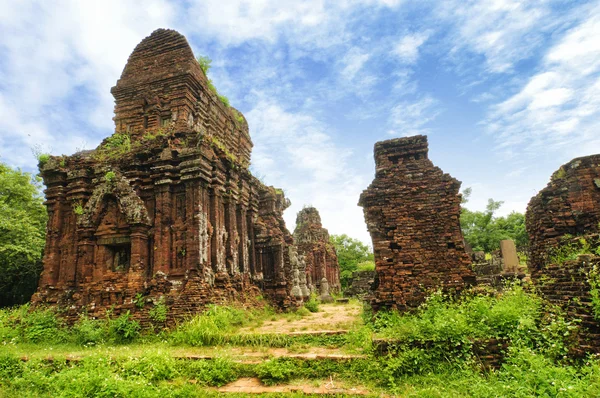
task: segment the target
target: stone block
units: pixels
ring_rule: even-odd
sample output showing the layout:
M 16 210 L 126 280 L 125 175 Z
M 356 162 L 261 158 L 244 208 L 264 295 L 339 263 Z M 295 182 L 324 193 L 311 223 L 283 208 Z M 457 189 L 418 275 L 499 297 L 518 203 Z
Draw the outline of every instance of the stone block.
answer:
M 503 264 L 503 272 L 511 272 L 513 273 L 518 271 L 519 263 L 519 259 L 517 254 L 517 250 L 515 244 L 513 240 L 500 240 L 500 248 L 502 256 Z

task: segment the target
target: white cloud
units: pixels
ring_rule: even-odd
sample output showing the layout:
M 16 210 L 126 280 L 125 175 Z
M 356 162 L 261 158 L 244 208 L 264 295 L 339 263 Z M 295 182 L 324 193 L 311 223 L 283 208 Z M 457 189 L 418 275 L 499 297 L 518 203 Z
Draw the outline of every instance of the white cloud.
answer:
M 266 177 L 264 182 L 283 188 L 292 202 L 291 208 L 286 211 L 285 218 L 290 231 L 294 228 L 296 213 L 306 204 L 313 205 L 320 211 L 324 225 L 332 233 L 346 233 L 366 242 L 370 239 L 367 233 L 361 209 L 357 205 L 359 194 L 368 184 L 369 175 L 363 175 L 353 167 L 351 159 L 356 156 L 348 149 L 337 145 L 328 132 L 332 129 L 310 115 L 287 110 L 270 100 L 259 95 L 254 108 L 245 114 L 249 122 L 254 145 L 252 159 L 254 171 Z
M 352 80 L 361 69 L 370 57 L 370 55 L 361 51 L 360 49 L 353 47 L 355 48 L 350 49 L 344 58 L 343 57 L 342 63 L 345 65 L 341 71 L 341 76 L 347 80 Z
M 387 132 L 392 135 L 409 136 L 420 134 L 426 134 L 428 131 L 426 125 L 433 120 L 439 115 L 439 101 L 429 96 L 426 96 L 415 101 L 404 101 L 398 104 L 391 109 L 389 120 L 392 129 Z
M 393 52 L 398 58 L 402 62 L 408 64 L 412 64 L 416 62 L 419 56 L 419 49 L 425 42 L 429 38 L 430 34 L 429 32 L 422 32 L 404 36 L 400 41 L 394 48 Z
M 4 143 L 2 157 L 10 163 L 21 166 L 36 164 L 28 148 L 36 144 L 55 153 L 70 153 L 83 142 L 97 143 L 101 137 L 94 135 L 94 131 L 100 131 L 106 136 L 112 129 L 113 100 L 109 88 L 115 84 L 129 55 L 136 44 L 158 26 L 167 25 L 172 17 L 172 8 L 163 0 L 149 0 L 141 4 L 132 0 L 126 1 L 81 2 L 67 0 L 56 3 L 42 1 L 24 2 L 11 2 L 2 6 L 3 11 L 0 20 L 0 48 L 4 54 L 0 69 L 2 112 L 4 117 L 0 118 L 0 133 Z
M 453 52 L 456 57 L 456 63 L 472 65 L 472 58 L 463 55 L 463 50 L 485 56 L 486 70 L 496 73 L 506 72 L 512 69 L 515 63 L 532 56 L 532 51 L 542 43 L 544 33 L 552 29 L 560 20 L 552 11 L 552 1 L 548 0 L 533 1 L 519 0 L 456 0 L 440 2 L 434 9 L 437 18 L 445 23 L 449 23 L 452 27 L 449 37 Z
M 554 151 L 559 152 L 562 159 L 600 150 L 600 142 L 596 137 L 600 124 L 600 77 L 600 7 L 596 7 L 581 23 L 565 33 L 546 53 L 542 61 L 538 72 L 532 76 L 528 80 L 517 93 L 493 107 L 488 119 L 488 130 L 496 137 L 499 147 L 533 154 Z

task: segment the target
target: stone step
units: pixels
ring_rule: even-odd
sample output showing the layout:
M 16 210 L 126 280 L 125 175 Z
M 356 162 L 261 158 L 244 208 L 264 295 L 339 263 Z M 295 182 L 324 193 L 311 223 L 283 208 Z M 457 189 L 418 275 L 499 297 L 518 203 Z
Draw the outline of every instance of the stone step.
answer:
M 368 390 L 361 388 L 346 388 L 336 387 L 334 379 L 321 386 L 303 385 L 284 385 L 266 386 L 257 378 L 241 378 L 231 383 L 215 390 L 221 393 L 255 394 L 276 393 L 299 393 L 315 395 L 339 395 L 343 396 L 354 395 L 358 395 L 362 396 L 371 394 Z

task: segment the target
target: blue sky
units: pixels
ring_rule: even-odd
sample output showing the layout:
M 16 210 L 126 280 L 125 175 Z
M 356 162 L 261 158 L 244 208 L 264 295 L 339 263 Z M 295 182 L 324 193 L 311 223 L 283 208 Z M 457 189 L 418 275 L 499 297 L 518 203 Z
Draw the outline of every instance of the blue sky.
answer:
M 415 134 L 428 134 L 432 162 L 474 190 L 468 208 L 483 209 L 488 198 L 505 201 L 500 215 L 514 210 L 523 212 L 529 199 L 545 186 L 552 172 L 572 158 L 600 152 L 600 1 L 446 0 L 442 1 L 378 0 L 326 1 L 244 0 L 46 1 L 0 0 L 0 160 L 32 172 L 35 168 L 32 146 L 57 155 L 93 148 L 113 131 L 113 99 L 110 92 L 135 45 L 158 27 L 174 28 L 186 36 L 197 55 L 208 55 L 213 61 L 210 75 L 219 91 L 247 116 L 254 145 L 251 169 L 267 183 L 283 188 L 294 204 L 284 214 L 289 228 L 293 230 L 296 212 L 308 203 L 317 207 L 330 233 L 345 233 L 370 243 L 360 208 L 356 205 L 360 193 L 374 178 L 373 146 L 376 141 Z

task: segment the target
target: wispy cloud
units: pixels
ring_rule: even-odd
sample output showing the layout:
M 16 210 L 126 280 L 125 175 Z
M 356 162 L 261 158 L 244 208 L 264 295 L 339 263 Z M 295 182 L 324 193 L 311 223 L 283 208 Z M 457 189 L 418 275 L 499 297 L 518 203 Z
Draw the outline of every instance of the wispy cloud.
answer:
M 259 94 L 254 108 L 245 114 L 252 128 L 252 135 L 255 146 L 253 152 L 253 170 L 265 177 L 265 182 L 283 188 L 292 200 L 292 205 L 285 215 L 288 227 L 293 228 L 296 214 L 305 204 L 315 205 L 321 212 L 324 224 L 333 233 L 346 233 L 366 241 L 368 240 L 360 207 L 356 205 L 358 196 L 368 183 L 369 174 L 365 175 L 352 166 L 353 151 L 334 142 L 330 134 L 332 127 L 323 123 L 311 115 L 286 109 Z
M 497 140 L 499 147 L 533 153 L 541 151 L 561 151 L 564 155 L 586 153 L 600 150 L 600 139 L 596 138 L 600 123 L 600 23 L 600 7 L 596 7 L 582 23 L 568 31 L 565 35 L 547 51 L 537 73 L 531 76 L 518 92 L 493 107 L 488 119 L 490 132 Z
M 369 54 L 362 51 L 358 48 L 351 48 L 341 62 L 345 65 L 341 71 L 342 77 L 348 80 L 352 80 L 361 69 L 371 56 Z
M 100 3 L 71 1 L 64 1 L 59 4 L 44 2 L 15 2 L 4 6 L 0 22 L 0 47 L 4 57 L 0 64 L 0 114 L 0 134 L 4 144 L 0 154 L 5 161 L 21 166 L 34 164 L 29 148 L 35 145 L 60 153 L 72 153 L 83 141 L 98 142 L 102 137 L 93 133 L 103 131 L 105 136 L 113 127 L 112 117 L 113 101 L 109 89 L 116 81 L 133 47 L 157 26 L 168 22 L 172 16 L 172 9 L 166 2 L 159 0 L 148 0 L 141 7 L 136 1 L 108 1 Z
M 391 127 L 387 134 L 403 136 L 409 136 L 419 134 L 426 134 L 429 130 L 426 125 L 436 118 L 440 114 L 439 101 L 430 96 L 426 96 L 419 100 L 415 101 L 403 101 L 392 108 L 389 120 Z
M 463 57 L 465 51 L 474 54 L 478 54 L 484 57 L 486 70 L 495 73 L 506 72 L 512 69 L 516 62 L 531 57 L 533 50 L 540 46 L 544 38 L 544 33 L 552 29 L 559 21 L 552 12 L 553 1 L 545 0 L 537 1 L 513 0 L 457 0 L 440 2 L 434 9 L 435 14 L 439 20 L 451 25 L 448 35 L 452 47 L 451 51 L 455 57 L 454 61 L 464 67 L 464 62 L 472 63 L 472 59 Z
M 421 32 L 407 35 L 401 38 L 401 39 L 398 43 L 393 50 L 393 52 L 398 58 L 400 62 L 408 64 L 412 64 L 416 62 L 419 56 L 419 50 L 420 48 L 430 36 L 430 32 Z

